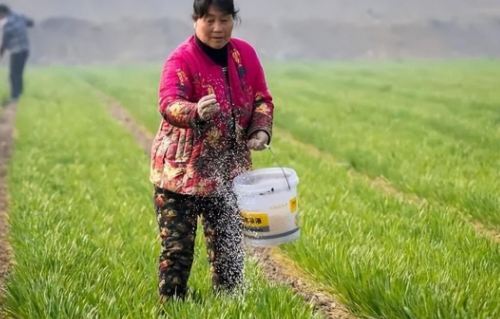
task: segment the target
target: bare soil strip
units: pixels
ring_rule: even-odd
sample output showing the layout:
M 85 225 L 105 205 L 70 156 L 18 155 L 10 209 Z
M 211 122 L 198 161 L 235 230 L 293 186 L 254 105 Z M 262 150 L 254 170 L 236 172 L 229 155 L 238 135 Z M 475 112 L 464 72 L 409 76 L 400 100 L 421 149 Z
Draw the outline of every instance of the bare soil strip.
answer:
M 337 302 L 335 298 L 325 291 L 313 284 L 294 262 L 285 257 L 276 250 L 256 249 L 250 249 L 249 251 L 259 262 L 268 281 L 281 285 L 291 286 L 296 293 L 300 295 L 318 311 L 330 319 L 354 319 L 355 317 L 350 314 L 344 306 Z M 150 132 L 136 123 L 131 115 L 123 108 L 119 102 L 106 95 L 101 92 L 96 90 L 97 94 L 106 101 L 110 114 L 122 124 L 133 136 L 146 153 L 149 153 L 154 137 Z
M 386 194 L 396 198 L 398 200 L 413 204 L 420 205 L 427 203 L 426 199 L 419 198 L 417 195 L 404 193 L 398 190 L 392 185 L 390 181 L 382 177 L 373 178 L 367 174 L 354 170 L 356 169 L 351 168 L 349 163 L 341 162 L 332 155 L 324 152 L 318 149 L 313 145 L 304 143 L 298 140 L 289 132 L 280 128 L 275 127 L 274 131 L 289 142 L 297 145 L 307 150 L 307 153 L 316 158 L 325 159 L 339 166 L 346 167 L 351 175 L 359 178 L 360 177 L 368 183 L 372 188 L 381 190 Z
M 278 249 L 260 248 L 255 248 L 251 250 L 252 256 L 257 259 L 263 270 L 268 281 L 283 285 L 291 286 L 296 293 L 300 295 L 315 308 L 315 310 L 327 316 L 327 318 L 342 319 L 355 319 L 356 317 L 350 313 L 348 309 L 339 302 L 333 295 L 310 280 L 310 276 L 304 273 L 296 262 L 283 255 Z
M 110 114 L 115 118 L 131 133 L 136 140 L 138 144 L 142 147 L 147 154 L 149 154 L 152 144 L 154 137 L 147 129 L 141 126 L 137 123 L 133 119 L 129 112 L 124 109 L 119 102 L 105 95 L 101 92 L 98 92 L 101 98 L 105 100 L 108 107 Z
M 8 197 L 7 180 L 8 164 L 12 150 L 13 142 L 14 124 L 17 105 L 12 103 L 7 105 L 0 110 L 0 319 L 2 316 L 2 312 L 1 295 L 4 291 L 4 281 L 7 275 L 11 265 L 12 256 L 10 247 L 7 240 L 8 238 Z
M 414 194 L 405 193 L 397 189 L 390 181 L 383 177 L 376 177 L 374 178 L 364 173 L 357 171 L 352 168 L 348 168 L 349 173 L 354 177 L 362 178 L 368 184 L 373 188 L 381 191 L 387 195 L 393 197 L 402 202 L 418 206 L 427 205 L 428 201 L 424 198 L 419 197 Z M 323 152 L 312 145 L 304 143 L 298 140 L 288 131 L 278 128 L 274 128 L 275 132 L 288 141 L 301 147 L 307 150 L 307 153 L 317 158 L 326 159 L 340 166 L 350 167 L 348 163 L 339 162 L 335 157 L 330 154 Z M 471 218 L 454 207 L 449 207 L 454 211 L 473 227 L 476 231 L 478 233 L 496 243 L 500 243 L 500 229 L 493 229 L 484 225 L 478 221 Z
M 473 226 L 476 231 L 486 237 L 492 240 L 492 241 L 500 244 L 500 231 L 489 228 L 477 221 L 475 221 L 469 220 L 469 221 Z

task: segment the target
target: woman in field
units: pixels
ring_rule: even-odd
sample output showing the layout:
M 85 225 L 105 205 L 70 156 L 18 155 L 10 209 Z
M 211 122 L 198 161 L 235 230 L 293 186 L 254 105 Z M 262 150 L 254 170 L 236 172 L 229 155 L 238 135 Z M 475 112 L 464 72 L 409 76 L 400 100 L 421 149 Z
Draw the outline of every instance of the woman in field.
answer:
M 246 42 L 231 37 L 234 24 L 238 17 L 232 0 L 195 0 L 193 17 L 195 33 L 177 48 L 169 57 L 164 66 L 159 88 L 159 110 L 163 118 L 152 147 L 151 160 L 151 181 L 155 184 L 154 202 L 162 243 L 159 265 L 159 291 L 162 302 L 174 297 L 184 298 L 187 292 L 187 284 L 192 264 L 198 215 L 202 217 L 204 231 L 211 267 L 213 284 L 217 291 L 232 291 L 242 284 L 244 259 L 242 223 L 238 210 L 235 196 L 231 189 L 233 178 L 251 168 L 251 150 L 263 150 L 271 138 L 274 105 L 266 83 L 264 72 L 255 50 Z

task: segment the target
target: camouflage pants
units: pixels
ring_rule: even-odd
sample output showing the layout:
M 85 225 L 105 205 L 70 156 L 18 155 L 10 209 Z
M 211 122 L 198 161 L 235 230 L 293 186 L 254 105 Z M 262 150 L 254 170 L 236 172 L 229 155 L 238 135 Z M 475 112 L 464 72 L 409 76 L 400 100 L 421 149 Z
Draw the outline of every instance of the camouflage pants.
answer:
M 231 291 L 242 284 L 243 278 L 244 255 L 243 244 L 242 221 L 237 208 L 235 195 L 231 193 L 226 198 L 210 197 L 199 197 L 177 194 L 155 187 L 154 197 L 155 209 L 161 237 L 161 251 L 159 259 L 159 293 L 162 298 L 168 299 L 174 296 L 184 298 L 187 291 L 187 285 L 193 261 L 198 216 L 202 216 L 202 221 L 212 275 L 212 282 L 215 288 L 219 290 Z

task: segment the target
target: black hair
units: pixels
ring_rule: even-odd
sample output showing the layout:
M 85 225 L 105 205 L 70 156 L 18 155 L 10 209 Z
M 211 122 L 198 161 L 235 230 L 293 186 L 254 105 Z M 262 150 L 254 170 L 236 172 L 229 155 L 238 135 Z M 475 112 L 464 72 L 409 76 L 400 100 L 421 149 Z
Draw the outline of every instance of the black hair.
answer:
M 9 14 L 11 12 L 9 7 L 7 5 L 1 4 L 0 5 L 0 13 L 3 14 Z
M 235 9 L 234 0 L 194 0 L 193 8 L 194 10 L 192 17 L 195 21 L 206 16 L 208 14 L 210 6 L 213 5 L 218 9 L 232 16 L 234 20 L 239 20 L 238 15 L 239 10 Z

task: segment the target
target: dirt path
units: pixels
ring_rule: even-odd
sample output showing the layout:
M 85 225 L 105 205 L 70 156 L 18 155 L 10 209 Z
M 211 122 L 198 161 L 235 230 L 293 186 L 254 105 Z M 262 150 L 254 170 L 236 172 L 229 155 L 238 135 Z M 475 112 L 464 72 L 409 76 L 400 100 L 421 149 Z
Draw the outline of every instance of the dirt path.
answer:
M 250 250 L 253 257 L 257 259 L 264 271 L 267 280 L 282 285 L 291 286 L 295 292 L 303 297 L 309 303 L 313 305 L 316 310 L 323 314 L 328 318 L 337 319 L 355 319 L 356 317 L 349 312 L 347 308 L 340 303 L 334 296 L 311 281 L 308 275 L 304 273 L 296 263 L 296 262 L 283 255 L 279 250 L 274 248 L 270 249 L 255 248 Z
M 346 167 L 351 175 L 364 180 L 372 188 L 380 190 L 384 193 L 393 197 L 401 201 L 417 205 L 422 205 L 428 202 L 424 199 L 420 198 L 416 195 L 412 194 L 408 194 L 400 191 L 394 187 L 389 180 L 381 177 L 373 178 L 364 173 L 354 170 L 356 169 L 350 168 L 350 163 L 341 162 L 332 155 L 319 150 L 313 145 L 304 143 L 298 140 L 289 132 L 280 128 L 274 128 L 275 133 L 287 141 L 296 145 L 306 150 L 309 155 L 319 159 L 325 159 L 339 166 Z
M 109 111 L 112 116 L 117 120 L 131 133 L 138 143 L 144 150 L 149 155 L 150 151 L 154 137 L 146 128 L 138 124 L 124 107 L 117 101 L 102 93 L 103 92 L 96 91 L 99 96 L 105 101 Z
M 4 280 L 9 270 L 11 263 L 11 252 L 10 247 L 7 241 L 8 227 L 7 223 L 8 219 L 7 215 L 8 209 L 8 199 L 7 180 L 8 164 L 12 148 L 13 142 L 14 123 L 16 112 L 16 104 L 10 104 L 0 110 L 0 294 L 2 294 L 4 290 Z M 0 300 L 0 319 L 2 316 L 2 310 L 1 297 Z
M 278 252 L 278 250 L 262 249 L 249 249 L 248 252 L 255 258 L 256 258 L 263 269 L 267 280 L 274 283 L 287 286 L 291 286 L 296 293 L 300 295 L 318 311 L 330 319 L 356 319 L 335 298 L 309 281 L 306 275 L 290 260 Z M 98 95 L 105 101 L 111 115 L 121 123 L 134 137 L 138 143 L 148 155 L 154 137 L 149 131 L 135 122 L 130 114 L 123 108 L 119 102 L 106 95 L 99 91 L 95 90 Z

